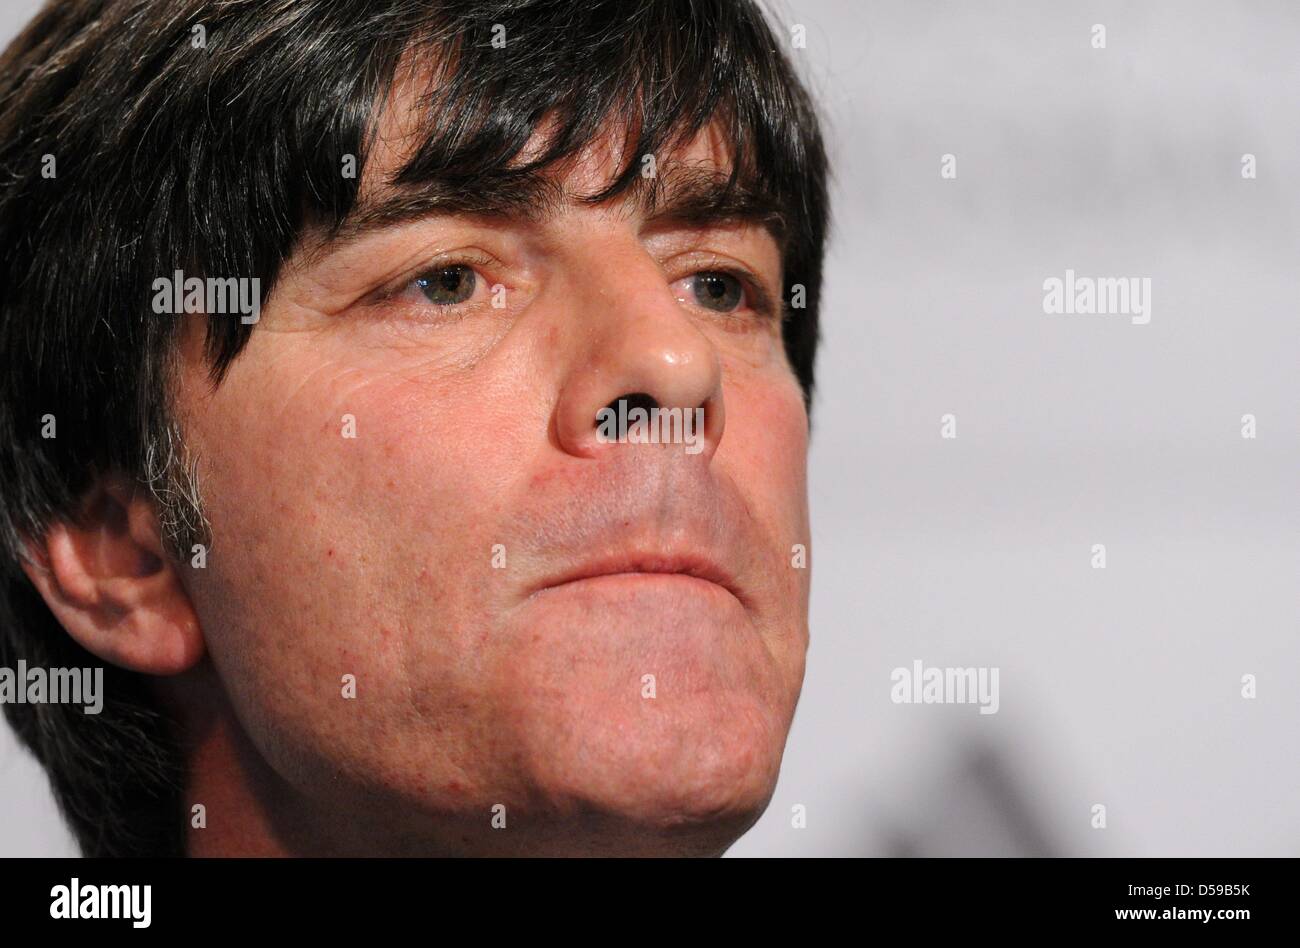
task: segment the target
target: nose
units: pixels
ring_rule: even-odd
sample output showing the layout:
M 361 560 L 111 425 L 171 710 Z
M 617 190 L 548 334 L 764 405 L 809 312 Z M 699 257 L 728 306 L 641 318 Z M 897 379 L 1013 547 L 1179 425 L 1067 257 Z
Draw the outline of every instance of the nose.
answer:
M 597 458 L 605 451 L 667 449 L 711 459 L 723 434 L 725 418 L 718 351 L 675 297 L 657 263 L 638 246 L 612 257 L 606 244 L 601 277 L 571 295 L 572 305 L 581 308 L 570 316 L 581 327 L 572 336 L 580 341 L 570 352 L 570 366 L 556 405 L 555 430 L 561 448 L 576 457 Z

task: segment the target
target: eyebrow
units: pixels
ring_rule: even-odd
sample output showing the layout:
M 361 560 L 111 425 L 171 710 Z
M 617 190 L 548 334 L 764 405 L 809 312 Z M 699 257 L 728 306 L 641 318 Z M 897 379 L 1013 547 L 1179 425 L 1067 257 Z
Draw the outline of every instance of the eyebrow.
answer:
M 561 208 L 593 203 L 589 196 L 575 194 L 548 176 L 530 174 L 517 177 L 498 177 L 490 182 L 433 181 L 427 184 L 395 190 L 376 201 L 360 203 L 338 226 L 328 233 L 318 251 L 322 255 L 338 250 L 367 236 L 422 219 L 449 216 L 480 218 L 491 222 L 540 224 L 560 213 Z M 605 200 L 631 204 L 643 217 L 643 225 L 652 228 L 681 227 L 700 229 L 727 224 L 752 224 L 766 229 L 784 256 L 788 225 L 777 203 L 740 178 L 730 183 L 726 174 L 709 170 L 677 168 L 646 186 L 641 178 Z

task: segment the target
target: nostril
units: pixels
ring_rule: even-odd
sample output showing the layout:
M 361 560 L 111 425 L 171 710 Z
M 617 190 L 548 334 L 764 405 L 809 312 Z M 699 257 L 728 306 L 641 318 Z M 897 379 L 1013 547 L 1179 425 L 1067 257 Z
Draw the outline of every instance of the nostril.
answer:
M 615 417 L 620 417 L 620 402 L 626 403 L 621 417 L 626 417 L 634 408 L 642 408 L 648 412 L 652 409 L 660 407 L 658 402 L 653 396 L 642 392 L 622 395 L 610 402 L 606 408 L 615 413 Z M 599 428 L 603 409 L 593 421 L 593 427 Z

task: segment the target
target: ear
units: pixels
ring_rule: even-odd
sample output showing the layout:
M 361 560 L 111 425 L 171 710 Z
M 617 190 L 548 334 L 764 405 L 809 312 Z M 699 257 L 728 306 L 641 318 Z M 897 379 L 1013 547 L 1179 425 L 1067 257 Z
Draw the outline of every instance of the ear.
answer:
M 52 524 L 41 539 L 29 541 L 23 568 L 59 622 L 79 645 L 106 662 L 151 675 L 174 675 L 192 668 L 204 654 L 204 642 L 196 614 L 175 566 L 166 555 L 152 497 L 121 478 L 110 478 L 96 485 L 84 498 L 80 517 Z

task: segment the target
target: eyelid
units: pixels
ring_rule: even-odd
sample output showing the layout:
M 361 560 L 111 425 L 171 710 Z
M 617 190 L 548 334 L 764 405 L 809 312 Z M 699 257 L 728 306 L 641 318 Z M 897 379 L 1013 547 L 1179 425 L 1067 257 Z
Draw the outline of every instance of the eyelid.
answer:
M 749 297 L 751 308 L 765 317 L 774 318 L 778 313 L 778 302 L 766 285 L 764 280 L 748 267 L 727 257 L 723 257 L 711 252 L 700 252 L 694 255 L 690 254 L 685 255 L 693 258 L 689 264 L 692 271 L 677 279 L 683 279 L 703 273 L 717 272 L 729 275 L 740 281 Z M 699 263 L 695 258 L 702 258 L 706 263 Z
M 372 294 L 372 301 L 382 303 L 391 301 L 407 290 L 417 278 L 437 270 L 458 266 L 465 266 L 473 268 L 502 266 L 501 261 L 490 253 L 475 249 L 467 249 L 456 251 L 449 251 L 423 261 L 416 267 L 407 269 L 403 274 L 383 285 Z M 491 286 L 493 282 L 484 277 L 484 283 Z

